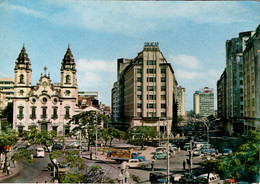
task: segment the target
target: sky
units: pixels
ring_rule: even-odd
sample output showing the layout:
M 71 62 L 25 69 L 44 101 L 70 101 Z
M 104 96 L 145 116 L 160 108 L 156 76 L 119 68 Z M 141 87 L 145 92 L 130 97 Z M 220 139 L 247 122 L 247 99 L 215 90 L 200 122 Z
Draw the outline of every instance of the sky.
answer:
M 24 44 L 31 61 L 32 73 L 32 84 L 35 85 L 39 80 L 44 67 L 48 68 L 52 82 L 60 82 L 60 73 L 61 63 L 69 43 L 76 62 L 78 86 L 80 91 L 99 91 L 101 103 L 111 106 L 111 90 L 116 79 L 117 66 L 116 62 L 118 58 L 135 58 L 138 52 L 142 51 L 145 42 L 159 42 L 159 47 L 165 58 L 172 66 L 179 86 L 186 88 L 186 110 L 193 110 L 193 95 L 195 91 L 207 86 L 214 89 L 216 100 L 216 83 L 225 68 L 225 41 L 238 36 L 239 32 L 248 31 L 255 31 L 260 22 L 260 3 L 255 1 L 179 1 L 94 1 L 72 0 L 0 0 L 0 77 L 14 77 L 14 70 L 15 62 Z

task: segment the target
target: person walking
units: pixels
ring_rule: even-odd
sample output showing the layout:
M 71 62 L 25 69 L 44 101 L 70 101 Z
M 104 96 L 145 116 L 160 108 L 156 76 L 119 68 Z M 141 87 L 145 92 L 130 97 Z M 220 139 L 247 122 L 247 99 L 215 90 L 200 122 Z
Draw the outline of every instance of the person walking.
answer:
M 10 166 L 8 164 L 7 171 L 7 176 L 9 176 L 10 172 Z
M 14 168 L 16 168 L 16 160 L 13 160 Z
M 152 161 L 151 166 L 151 171 L 154 171 L 154 161 Z
M 185 167 L 186 163 L 185 160 L 183 160 L 183 168 L 185 171 Z
M 92 150 L 91 148 L 90 156 L 90 160 L 92 160 L 92 153 L 93 155 Z

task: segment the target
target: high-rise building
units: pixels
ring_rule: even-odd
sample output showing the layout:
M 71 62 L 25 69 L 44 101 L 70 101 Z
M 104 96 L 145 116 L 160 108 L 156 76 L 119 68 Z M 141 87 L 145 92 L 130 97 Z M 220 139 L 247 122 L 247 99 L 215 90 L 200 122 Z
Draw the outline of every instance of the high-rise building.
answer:
M 196 115 L 201 115 L 199 116 L 206 117 L 212 115 L 214 115 L 214 96 L 213 89 L 211 88 L 206 87 L 204 88 L 199 90 L 194 93 L 194 111 Z
M 217 82 L 217 112 L 219 113 L 217 113 L 219 118 L 221 118 L 221 121 L 225 121 L 226 119 L 226 69 L 225 69 L 222 74 L 220 78 Z
M 245 133 L 250 129 L 252 129 L 260 131 L 260 76 L 260 36 L 259 32 L 260 28 L 260 24 L 256 30 L 255 34 L 251 37 L 248 40 L 246 44 L 246 49 L 244 50 L 243 57 L 243 77 L 244 81 L 243 85 L 244 91 L 243 99 L 244 103 L 244 128 Z
M 177 112 L 178 116 L 184 116 L 186 115 L 185 106 L 185 88 L 181 87 L 183 86 L 178 86 L 180 87 L 177 87 L 177 99 L 178 113 Z
M 7 105 L 8 102 L 12 102 L 14 95 L 14 79 L 12 78 L 0 78 L 0 91 L 4 93 L 5 93 L 6 100 L 5 101 L 3 105 Z
M 170 126 L 169 131 L 176 125 L 177 109 L 177 82 L 171 64 L 167 62 L 159 48 L 158 43 L 145 43 L 143 50 L 133 59 L 118 59 L 118 78 L 117 83 L 112 90 L 112 108 L 118 113 L 112 113 L 112 120 L 117 119 L 122 129 L 122 127 L 126 121 L 125 128 L 130 127 L 143 125 L 156 127 L 159 130 L 166 130 L 167 124 L 168 122 Z
M 20 132 L 33 128 L 50 131 L 51 130 L 56 131 L 58 135 L 65 135 L 69 133 L 71 127 L 67 124 L 68 122 L 74 114 L 77 102 L 78 94 L 78 89 L 76 75 L 76 67 L 74 59 L 70 49 L 70 47 L 68 47 L 61 64 L 61 82 L 55 85 L 51 83 L 50 74 L 46 75 L 47 67 L 44 67 L 44 75 L 41 74 L 39 82 L 34 86 L 31 85 L 31 74 L 32 76 L 31 62 L 24 46 L 24 44 L 15 64 L 14 75 L 14 94 L 13 117 L 13 128 Z
M 247 32 L 243 32 L 239 33 L 239 37 L 230 39 L 226 41 L 226 76 L 227 80 L 226 85 L 226 95 L 227 127 L 227 131 L 231 133 L 234 132 L 243 133 L 243 77 L 243 52 L 246 46 L 246 42 L 250 36 L 252 36 L 254 32 L 249 31 Z

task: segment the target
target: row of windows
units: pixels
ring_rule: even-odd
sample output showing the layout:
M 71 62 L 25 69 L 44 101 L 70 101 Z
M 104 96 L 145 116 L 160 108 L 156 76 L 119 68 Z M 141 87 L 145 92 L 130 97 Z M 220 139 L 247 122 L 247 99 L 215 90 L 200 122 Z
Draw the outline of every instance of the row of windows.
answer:
M 147 106 L 147 108 L 156 108 L 156 104 L 154 103 L 148 103 Z M 142 103 L 138 103 L 137 106 L 137 108 L 142 108 Z M 161 104 L 161 108 L 165 109 L 166 108 L 166 104 Z
M 147 82 L 156 82 L 156 78 L 154 77 L 148 77 L 147 80 Z M 166 77 L 161 77 L 161 82 L 166 82 Z M 141 77 L 137 77 L 137 82 L 142 82 L 142 78 Z
M 147 100 L 156 100 L 156 95 L 147 95 Z M 161 95 L 161 100 L 166 100 L 166 95 Z M 142 100 L 142 95 L 137 95 L 137 99 L 140 100 Z
M 31 119 L 35 119 L 36 117 L 36 108 L 37 107 L 33 106 L 31 108 L 31 113 L 30 117 Z M 18 119 L 23 119 L 24 115 L 23 116 L 23 111 L 24 107 L 23 106 L 19 106 L 18 108 L 19 110 Z M 42 107 L 42 111 L 41 118 L 45 118 L 43 119 L 47 118 L 47 107 Z M 57 110 L 58 108 L 56 107 L 51 108 L 53 109 L 52 117 L 51 118 L 55 119 L 59 116 L 57 114 Z M 64 118 L 66 119 L 70 118 L 70 114 L 69 111 L 70 107 L 65 107 L 65 114 Z
M 156 117 L 156 113 L 154 112 L 147 112 L 147 117 Z M 165 117 L 166 116 L 166 112 L 161 112 L 161 116 Z M 139 111 L 137 114 L 138 117 L 141 117 L 142 115 L 141 111 L 140 113 Z
M 154 73 L 155 74 L 156 73 L 156 69 L 147 69 L 147 73 Z M 137 68 L 137 73 L 141 74 L 142 73 L 142 69 L 141 68 Z M 161 69 L 161 73 L 164 74 L 166 73 L 166 69 Z

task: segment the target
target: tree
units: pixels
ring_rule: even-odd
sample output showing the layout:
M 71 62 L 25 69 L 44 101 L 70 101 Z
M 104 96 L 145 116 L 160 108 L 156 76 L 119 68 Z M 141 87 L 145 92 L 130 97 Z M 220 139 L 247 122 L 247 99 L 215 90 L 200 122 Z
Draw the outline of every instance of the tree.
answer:
M 224 172 L 228 177 L 232 177 L 236 179 L 241 178 L 239 179 L 244 179 L 251 182 L 254 182 L 259 179 L 259 148 L 260 133 L 252 130 L 250 130 L 248 134 L 244 137 L 242 141 L 242 145 L 238 148 L 236 152 L 225 157 L 224 156 L 223 163 L 223 167 Z
M 9 102 L 5 108 L 1 111 L 0 118 L 6 118 L 6 120 L 2 121 L 1 120 L 1 125 L 0 129 L 2 129 L 2 131 L 7 131 L 7 129 L 12 128 L 13 114 L 13 102 Z
M 105 142 L 105 146 L 107 143 L 107 141 L 110 141 L 110 147 L 112 144 L 113 139 L 115 139 L 115 138 L 120 140 L 121 139 L 125 139 L 126 135 L 125 132 L 124 132 L 112 127 L 107 127 L 109 128 L 104 128 L 106 129 L 102 130 L 102 137 Z
M 0 153 L 3 153 L 4 155 L 4 164 L 3 173 L 6 172 L 8 159 L 7 156 L 8 150 L 12 145 L 12 147 L 17 143 L 18 139 L 17 134 L 12 130 L 10 130 L 6 132 L 2 132 L 0 135 Z
M 73 116 L 69 123 L 76 125 L 72 130 L 72 135 L 75 135 L 81 132 L 81 136 L 87 140 L 88 142 L 88 152 L 90 149 L 90 144 L 95 142 L 94 141 L 96 136 L 97 129 L 99 124 L 100 126 L 102 119 L 103 116 L 95 111 L 86 111 L 88 112 L 83 112 L 79 114 Z
M 142 146 L 144 146 L 144 140 L 147 140 L 151 138 L 155 138 L 158 134 L 156 130 L 152 127 L 144 126 L 134 126 L 136 127 L 132 127 L 128 132 L 129 132 L 128 137 L 128 138 L 130 141 L 134 139 L 134 141 L 138 143 L 139 144 L 141 143 Z

